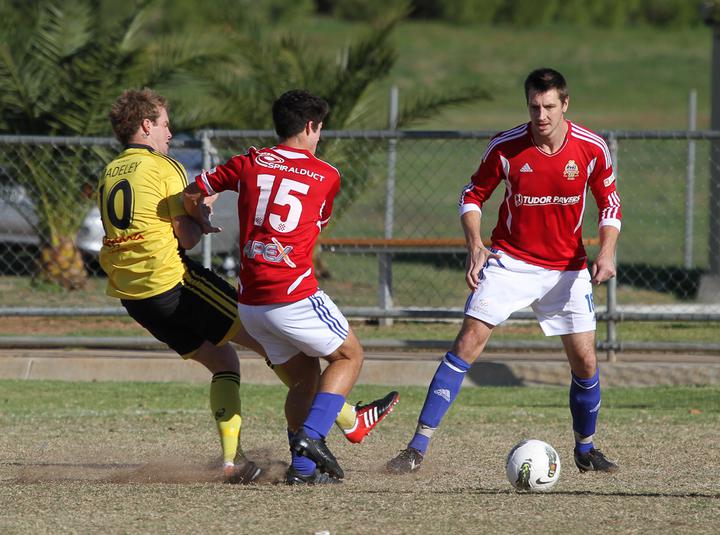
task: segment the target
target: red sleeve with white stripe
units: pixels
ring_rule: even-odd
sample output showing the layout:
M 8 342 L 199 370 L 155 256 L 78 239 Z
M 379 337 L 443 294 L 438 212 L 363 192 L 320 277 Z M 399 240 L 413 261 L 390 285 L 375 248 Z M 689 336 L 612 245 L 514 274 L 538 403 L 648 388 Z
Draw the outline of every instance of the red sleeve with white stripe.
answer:
M 320 209 L 320 216 L 318 222 L 318 227 L 321 229 L 325 227 L 329 222 L 332 213 L 334 200 L 340 188 L 340 181 L 338 178 L 328 194 Z
M 243 156 L 234 156 L 225 164 L 216 166 L 209 170 L 205 170 L 199 175 L 195 177 L 195 181 L 198 185 L 205 195 L 209 196 L 227 190 L 239 191 L 238 184 L 242 175 L 243 170 L 248 163 L 248 155 Z
M 460 195 L 459 204 L 460 215 L 470 211 L 482 211 L 483 204 L 487 200 L 498 185 L 505 177 L 500 155 L 498 150 L 495 148 L 488 151 L 484 156 L 477 171 L 472 175 L 471 182 L 463 187 Z
M 573 123 L 573 135 L 590 142 L 594 149 L 593 169 L 589 174 L 589 184 L 598 207 L 599 215 L 598 226 L 612 226 L 620 230 L 622 216 L 620 199 L 616 187 L 616 178 L 614 174 L 610 152 L 604 140 L 596 134 Z

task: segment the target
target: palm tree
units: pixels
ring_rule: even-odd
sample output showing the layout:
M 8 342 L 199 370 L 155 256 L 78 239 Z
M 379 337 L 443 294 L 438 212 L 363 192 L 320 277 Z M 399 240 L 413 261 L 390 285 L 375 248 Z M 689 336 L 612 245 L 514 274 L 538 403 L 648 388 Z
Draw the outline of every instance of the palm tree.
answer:
M 200 72 L 225 58 L 214 42 L 190 34 L 162 36 L 153 40 L 148 29 L 151 13 L 147 3 L 127 5 L 125 15 L 108 19 L 107 6 L 92 0 L 65 2 L 42 0 L 38 2 L 3 2 L 0 6 L 1 30 L 6 39 L 0 45 L 0 132 L 49 136 L 95 136 L 111 134 L 107 114 L 113 101 L 124 88 L 150 86 L 182 103 L 191 101 L 207 90 L 207 83 Z M 108 146 L 43 146 L 44 151 L 23 143 L 17 146 L 13 155 L 3 155 L 6 166 L 16 169 L 15 180 L 24 187 L 33 201 L 38 216 L 38 233 L 41 238 L 41 276 L 69 288 L 82 288 L 87 277 L 80 254 L 74 244 L 74 238 L 91 201 L 81 195 L 83 184 L 94 181 L 111 154 Z M 180 114 L 175 118 L 192 120 L 193 113 Z M 180 110 L 194 110 L 193 106 L 181 106 Z

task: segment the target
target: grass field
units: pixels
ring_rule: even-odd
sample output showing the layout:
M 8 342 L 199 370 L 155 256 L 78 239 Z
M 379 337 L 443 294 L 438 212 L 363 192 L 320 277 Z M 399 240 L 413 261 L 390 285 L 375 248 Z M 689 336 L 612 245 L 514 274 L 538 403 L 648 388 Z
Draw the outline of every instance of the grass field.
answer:
M 270 470 L 264 483 L 248 487 L 231 487 L 217 479 L 217 440 L 207 406 L 207 388 L 174 383 L 79 383 L 0 381 L 0 532 L 6 534 L 43 533 L 314 533 L 327 530 L 330 534 L 579 532 L 594 533 L 716 533 L 720 515 L 720 493 L 714 468 L 720 461 L 714 444 L 720 417 L 720 388 L 605 389 L 598 444 L 622 466 L 617 475 L 579 474 L 572 464 L 567 390 L 552 388 L 465 388 L 436 436 L 422 469 L 409 477 L 386 475 L 381 468 L 409 440 L 426 389 L 404 388 L 395 412 L 360 446 L 348 444 L 334 430 L 328 441 L 347 473 L 344 485 L 327 488 L 290 488 L 270 483 L 281 476 L 288 456 L 282 415 L 282 387 L 244 385 L 244 450 Z M 545 440 L 557 447 L 562 463 L 561 480 L 549 495 L 515 494 L 504 479 L 504 456 L 512 444 L 528 436 Z M 351 399 L 370 399 L 385 393 L 380 387 L 357 387 Z
M 0 317 L 0 336 L 76 336 L 87 337 L 148 336 L 147 332 L 128 317 L 66 317 L 62 316 L 35 318 L 18 317 Z M 86 291 L 81 293 L 64 291 L 56 288 L 33 288 L 28 277 L 0 277 L 0 289 L 3 293 L 3 306 L 18 307 L 118 307 L 120 303 L 104 294 L 105 279 L 92 278 Z M 677 322 L 623 322 L 618 325 L 618 336 L 621 341 L 717 343 L 718 322 Z M 377 339 L 420 340 L 446 340 L 449 345 L 458 333 L 459 322 L 396 321 L 391 327 L 363 321 L 353 321 L 352 326 L 361 341 Z M 365 284 L 362 280 L 345 280 L 333 279 L 322 285 L 331 296 L 347 296 L 336 300 L 340 306 L 369 306 L 375 304 L 376 288 L 369 283 Z M 535 321 L 512 323 L 498 327 L 492 341 L 547 340 Z M 670 304 L 674 302 L 670 295 L 621 287 L 620 294 L 622 304 L 637 303 Z M 595 302 L 599 307 L 605 304 L 604 287 L 596 291 Z M 598 323 L 597 338 L 601 340 L 606 338 L 606 323 Z M 457 306 L 464 301 L 465 294 L 458 289 L 456 297 Z M 411 296 L 406 294 L 404 304 L 412 305 Z M 435 276 L 443 274 L 441 269 Z
M 555 67 L 566 75 L 571 89 L 571 117 L 594 129 L 686 129 L 688 93 L 692 88 L 698 91 L 698 128 L 708 128 L 709 120 L 711 33 L 706 27 L 680 29 L 631 27 L 622 29 L 580 28 L 570 25 L 526 28 L 463 26 L 416 20 L 401 23 L 392 38 L 398 52 L 398 60 L 392 73 L 374 93 L 377 121 L 385 125 L 387 113 L 387 88 L 391 83 L 399 85 L 401 101 L 406 94 L 478 83 L 491 91 L 494 100 L 452 110 L 419 124 L 417 128 L 477 130 L 506 128 L 526 119 L 521 85 L 529 70 L 543 66 Z M 367 24 L 344 22 L 328 18 L 312 18 L 296 31 L 327 56 L 329 61 L 336 60 L 335 51 L 366 31 Z

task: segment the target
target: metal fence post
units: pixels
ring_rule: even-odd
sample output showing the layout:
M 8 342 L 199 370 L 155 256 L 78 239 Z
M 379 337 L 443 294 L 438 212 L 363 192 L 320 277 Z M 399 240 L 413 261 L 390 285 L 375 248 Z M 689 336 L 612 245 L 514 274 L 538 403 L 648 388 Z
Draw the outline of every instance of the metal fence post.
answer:
M 695 148 L 695 139 L 689 139 L 687 149 L 686 197 L 685 203 L 686 207 L 684 265 L 686 269 L 691 269 L 693 265 L 694 215 L 695 164 L 696 153 Z M 690 131 L 696 131 L 697 111 L 697 91 L 693 89 L 689 94 L 688 127 Z
M 709 272 L 706 276 L 714 278 L 716 285 L 720 274 L 720 166 L 711 163 L 710 168 L 709 215 L 708 250 L 709 254 Z M 720 20 L 715 20 L 717 13 L 711 20 L 705 21 L 712 27 L 711 94 L 711 129 L 715 131 L 720 130 Z M 710 145 L 710 162 L 720 153 L 720 140 L 712 139 Z
M 391 138 L 388 142 L 388 153 L 385 210 L 384 219 L 384 239 L 390 239 L 393 235 L 394 208 L 397 150 L 397 138 Z M 379 293 L 380 307 L 384 312 L 393 308 L 392 281 L 392 253 L 379 253 L 378 258 L 379 280 Z M 390 131 L 395 131 L 397 127 L 399 94 L 397 86 L 392 86 L 390 90 L 389 122 L 388 126 Z M 393 324 L 392 318 L 379 318 L 379 324 L 388 326 Z
M 207 130 L 201 131 L 202 155 L 202 161 L 203 169 L 207 170 L 212 167 L 211 158 L 211 144 L 209 134 Z M 212 241 L 211 234 L 205 234 L 202 239 L 202 250 L 203 266 L 207 268 L 211 268 L 212 258 Z
M 608 315 L 607 324 L 606 342 L 607 346 L 607 362 L 617 362 L 617 355 L 615 349 L 617 342 L 617 324 L 614 318 L 617 311 L 617 278 L 613 277 L 607 283 L 607 311 Z M 608 138 L 613 166 L 613 171 L 616 177 L 616 184 L 619 184 L 618 163 L 618 140 L 612 135 Z M 617 266 L 617 251 L 615 261 Z

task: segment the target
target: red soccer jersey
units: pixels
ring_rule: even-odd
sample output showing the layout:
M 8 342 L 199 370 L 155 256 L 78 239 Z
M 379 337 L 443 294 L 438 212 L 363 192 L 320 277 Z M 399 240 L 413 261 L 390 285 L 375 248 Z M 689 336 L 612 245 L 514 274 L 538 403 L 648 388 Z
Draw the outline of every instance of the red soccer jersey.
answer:
M 319 289 L 312 261 L 312 252 L 320 230 L 329 220 L 334 198 L 340 188 L 340 178 L 338 170 L 307 151 L 279 146 L 259 150 L 251 148 L 247 155 L 235 156 L 226 163 L 196 177 L 196 182 L 206 195 L 231 189 L 239 193 L 238 206 L 241 265 L 239 277 L 238 299 L 241 304 L 256 305 L 295 302 L 314 294 Z
M 499 183 L 504 179 L 506 187 L 505 198 L 500 208 L 498 222 L 492 233 L 492 245 L 514 257 L 535 265 L 557 270 L 578 270 L 587 267 L 587 257 L 582 241 L 581 229 L 588 185 L 599 207 L 599 226 L 610 225 L 620 229 L 621 215 L 620 199 L 617 192 L 609 149 L 603 139 L 589 130 L 568 121 L 568 131 L 561 149 L 551 155 L 542 151 L 534 144 L 529 122 L 494 136 L 488 146 L 478 169 L 472 177 L 472 182 L 463 189 L 460 200 L 460 214 L 473 210 L 480 210 Z

